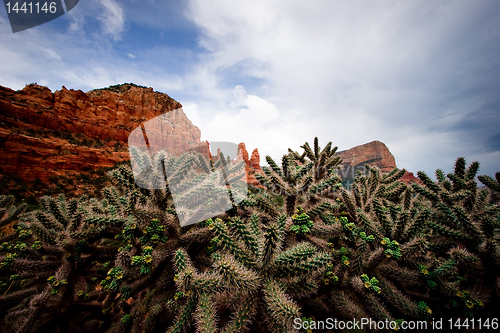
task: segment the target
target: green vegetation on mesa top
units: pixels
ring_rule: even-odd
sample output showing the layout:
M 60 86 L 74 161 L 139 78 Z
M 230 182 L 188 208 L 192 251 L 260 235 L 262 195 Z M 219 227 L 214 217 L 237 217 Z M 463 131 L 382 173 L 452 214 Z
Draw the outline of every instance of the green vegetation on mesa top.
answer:
M 124 83 L 122 84 L 112 85 L 108 87 L 96 89 L 91 90 L 93 91 L 106 90 L 111 91 L 117 93 L 123 93 L 129 90 L 133 87 L 140 88 L 148 89 L 148 87 L 139 85 L 132 83 Z
M 0 238 L 0 325 L 7 332 L 53 331 L 145 332 L 292 332 L 295 319 L 310 320 L 369 318 L 379 321 L 423 320 L 461 318 L 488 319 L 489 328 L 498 328 L 497 309 L 500 305 L 500 172 L 495 178 L 477 175 L 480 163 L 474 162 L 467 166 L 465 159 L 459 157 L 451 174 L 436 170 L 436 182 L 423 172 L 417 174 L 422 183 L 409 185 L 399 181 L 405 171 L 397 169 L 385 174 L 376 168 L 367 166 L 366 171 L 355 178 L 349 190 L 342 187 L 340 178 L 335 171 L 342 161 L 333 155 L 336 149 L 330 142 L 321 150 L 316 138 L 312 147 L 306 142 L 301 153 L 290 150 L 278 163 L 268 156 L 262 175 L 255 175 L 263 188 L 250 188 L 248 197 L 224 213 L 190 226 L 180 227 L 178 215 L 199 213 L 174 205 L 169 188 L 154 190 L 139 188 L 128 165 L 122 165 L 107 173 L 113 185 L 102 189 L 100 198 L 45 196 L 38 200 L 41 209 L 26 213 L 24 205 L 16 205 L 12 196 L 0 196 L 0 228 L 12 225 L 16 231 Z M 171 187 L 180 190 L 179 197 L 187 204 L 198 203 L 201 210 L 217 204 L 219 180 L 209 176 L 190 184 L 183 184 L 192 166 L 204 169 L 229 168 L 221 157 L 216 164 L 204 164 L 203 160 L 185 156 L 178 159 L 165 159 Z M 136 158 L 147 172 L 146 184 L 152 185 L 165 176 L 159 164 L 138 152 Z M 487 187 L 479 187 L 476 178 Z

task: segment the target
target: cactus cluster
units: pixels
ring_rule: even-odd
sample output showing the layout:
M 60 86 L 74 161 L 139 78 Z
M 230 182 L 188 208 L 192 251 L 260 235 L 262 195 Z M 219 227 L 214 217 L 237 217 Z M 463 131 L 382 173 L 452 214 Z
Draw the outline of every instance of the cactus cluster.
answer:
M 40 197 L 38 210 L 24 213 L 24 205 L 16 205 L 12 197 L 0 196 L 0 325 L 7 332 L 295 332 L 295 319 L 312 322 L 334 318 L 341 320 L 369 318 L 400 323 L 404 320 L 430 320 L 434 318 L 493 318 L 500 303 L 500 177 L 478 176 L 479 162 L 467 166 L 464 158 L 457 159 L 453 173 L 436 170 L 436 181 L 422 172 L 418 173 L 419 182 L 410 185 L 399 181 L 406 171 L 397 169 L 385 174 L 371 166 L 357 176 L 350 189 L 345 189 L 336 171 L 341 162 L 330 142 L 321 150 L 316 137 L 313 148 L 305 142 L 302 154 L 289 149 L 279 164 L 267 155 L 268 166 L 255 175 L 262 187 L 251 187 L 246 198 L 233 187 L 242 176 L 222 156 L 208 163 L 194 154 L 171 160 L 163 156 L 153 158 L 137 150 L 132 152 L 143 170 L 139 187 L 130 166 L 123 165 L 107 173 L 114 186 L 103 189 L 100 198 Z M 184 216 L 204 217 L 222 194 L 230 192 L 226 211 L 186 226 L 180 223 Z M 210 173 L 218 168 L 224 172 L 215 176 Z M 207 172 L 193 174 L 193 168 Z M 168 186 L 158 186 L 168 179 Z

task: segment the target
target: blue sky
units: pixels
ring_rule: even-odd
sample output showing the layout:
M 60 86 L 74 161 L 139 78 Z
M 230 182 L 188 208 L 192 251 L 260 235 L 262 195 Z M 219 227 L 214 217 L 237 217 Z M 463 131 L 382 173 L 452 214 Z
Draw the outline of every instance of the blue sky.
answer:
M 290 148 L 300 151 L 300 145 L 318 135 L 321 147 L 330 141 L 341 150 L 375 140 L 383 141 L 395 156 L 397 165 L 414 172 L 422 170 L 432 175 L 438 167 L 450 172 L 457 156 L 481 163 L 480 174 L 493 175 L 500 167 L 500 2 L 487 0 L 465 1 L 329 1 L 266 1 L 192 0 L 186 1 L 122 0 L 82 0 L 71 12 L 43 25 L 13 34 L 9 25 L 5 8 L 0 9 L 0 85 L 19 90 L 32 81 L 45 85 L 54 91 L 63 86 L 84 91 L 127 82 L 148 86 L 168 94 L 182 104 L 187 115 L 202 130 L 202 139 L 213 141 L 245 142 L 249 151 L 258 148 L 262 159 L 268 154 L 278 159 Z

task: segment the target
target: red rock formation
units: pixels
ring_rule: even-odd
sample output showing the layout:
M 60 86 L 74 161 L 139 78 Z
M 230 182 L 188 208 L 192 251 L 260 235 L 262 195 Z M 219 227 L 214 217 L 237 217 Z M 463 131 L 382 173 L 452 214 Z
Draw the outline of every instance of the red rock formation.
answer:
M 130 84 L 125 84 L 114 88 L 92 90 L 86 93 L 80 90 L 68 90 L 64 87 L 52 94 L 49 88 L 31 84 L 18 92 L 0 86 L 0 109 L 2 116 L 7 117 L 15 121 L 38 126 L 42 128 L 84 134 L 89 137 L 93 137 L 103 139 L 108 138 L 126 143 L 128 136 L 133 129 L 141 123 L 169 111 L 183 107 L 179 103 L 163 93 L 155 92 L 151 89 Z M 195 141 L 199 130 L 186 137 L 186 141 Z
M 97 170 L 113 166 L 119 162 L 129 160 L 128 139 L 131 132 L 142 124 L 147 135 L 148 143 L 151 147 L 160 147 L 177 154 L 193 148 L 201 152 L 210 154 L 200 140 L 201 133 L 182 112 L 180 104 L 165 94 L 156 92 L 149 88 L 126 84 L 93 90 L 86 93 L 80 90 L 69 90 L 64 87 L 59 91 L 52 93 L 48 88 L 31 83 L 19 92 L 0 86 L 0 153 L 2 157 L 0 164 L 0 174 L 13 174 L 28 182 L 38 178 L 45 182 L 52 176 L 73 176 L 83 171 Z M 257 149 L 253 150 L 250 160 L 244 144 L 240 144 L 246 165 L 245 169 L 250 183 L 258 185 L 252 170 L 252 166 L 261 173 L 259 155 Z
M 261 172 L 262 172 L 261 168 L 260 167 L 260 156 L 257 148 L 256 147 L 253 151 L 249 163 L 250 161 L 250 167 Z
M 128 160 L 127 141 L 130 132 L 141 124 L 166 112 L 181 108 L 180 104 L 165 94 L 154 91 L 150 88 L 127 84 L 84 92 L 80 90 L 68 90 L 64 87 L 59 91 L 53 93 L 46 87 L 30 84 L 20 91 L 16 91 L 0 86 L 0 153 L 2 157 L 0 168 L 2 173 L 15 174 L 26 180 L 40 179 L 45 180 L 54 175 L 71 174 L 71 171 L 96 170 L 105 167 L 110 167 L 123 160 Z M 179 113 L 174 124 L 164 126 L 163 130 L 172 140 L 174 150 L 187 150 L 193 144 L 200 143 L 200 130 Z
M 406 171 L 402 178 L 400 180 L 406 183 L 417 182 L 415 183 L 423 184 L 421 180 L 414 176 L 415 175 L 411 172 Z
M 263 187 L 259 183 L 255 177 L 255 172 L 263 173 L 260 167 L 260 157 L 257 148 L 253 150 L 250 160 L 248 152 L 244 143 L 239 143 L 238 148 L 241 153 L 242 158 L 245 162 L 245 169 L 247 176 L 247 183 L 251 184 L 258 187 Z
M 354 147 L 348 150 L 338 152 L 334 155 L 339 156 L 343 159 L 342 166 L 340 173 L 343 179 L 348 179 L 352 180 L 355 177 L 358 170 L 364 173 L 366 164 L 380 168 L 384 172 L 388 172 L 396 167 L 395 159 L 385 144 L 379 141 L 372 141 L 372 142 Z M 401 179 L 403 182 L 421 182 L 418 178 L 414 177 L 413 173 L 407 171 Z
M 171 153 L 178 154 L 182 154 L 191 149 L 201 149 L 200 146 L 207 148 L 200 140 L 201 133 L 199 129 L 192 124 L 185 114 L 182 109 L 177 109 L 165 113 L 148 121 L 143 122 L 140 127 L 136 127 L 136 129 L 129 134 L 128 141 L 128 147 L 136 145 L 143 147 L 145 143 L 145 134 L 146 136 L 148 145 L 152 151 L 166 150 Z
M 390 171 L 396 167 L 395 159 L 385 144 L 379 141 L 371 141 L 373 142 L 354 147 L 348 150 L 337 152 L 336 155 L 341 157 L 345 166 L 355 166 L 368 164 L 379 167 L 384 172 Z
M 249 155 L 247 149 L 246 151 L 246 147 L 244 143 L 240 143 L 238 146 L 238 156 L 242 156 L 241 157 L 245 162 L 248 165 L 250 165 L 249 159 Z

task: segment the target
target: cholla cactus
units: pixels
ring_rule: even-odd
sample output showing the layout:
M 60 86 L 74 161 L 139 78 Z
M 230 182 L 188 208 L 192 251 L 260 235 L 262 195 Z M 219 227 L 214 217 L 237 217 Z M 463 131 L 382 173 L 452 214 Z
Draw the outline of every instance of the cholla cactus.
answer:
M 293 332 L 295 319 L 311 320 L 366 318 L 395 321 L 470 316 L 494 317 L 500 300 L 499 252 L 500 205 L 498 201 L 499 177 L 478 176 L 487 188 L 479 189 L 475 180 L 479 165 L 476 161 L 467 168 L 464 158 L 457 159 L 454 172 L 446 175 L 438 169 L 436 182 L 419 171 L 420 183 L 409 186 L 399 181 L 405 171 L 396 169 L 386 174 L 373 167 L 367 167 L 367 174 L 356 177 L 351 190 L 340 189 L 340 179 L 333 171 L 340 161 L 330 143 L 321 151 L 316 138 L 312 149 L 305 143 L 303 155 L 290 150 L 279 166 L 268 156 L 268 167 L 257 178 L 265 188 L 244 198 L 236 184 L 242 179 L 238 168 L 221 156 L 207 160 L 197 158 L 195 153 L 178 158 L 158 157 L 162 163 L 136 151 L 135 157 L 146 171 L 140 178 L 147 188 L 139 187 L 130 167 L 123 165 L 108 173 L 115 186 L 102 190 L 102 199 L 47 197 L 40 198 L 41 210 L 27 213 L 13 205 L 12 197 L 0 197 L 0 224 L 12 226 L 15 231 L 0 238 L 0 327 L 7 332 L 54 331 L 140 332 L 160 331 L 177 332 Z M 188 207 L 192 201 L 209 208 L 220 199 L 205 195 L 218 187 L 229 197 L 226 211 L 208 218 Z M 200 223 L 183 226 L 181 222 L 188 215 L 200 219 Z M 221 174 L 211 175 L 217 168 Z
M 489 176 L 484 175 L 480 176 L 478 176 L 478 179 L 491 190 L 491 202 L 494 203 L 500 201 L 500 172 L 495 173 L 495 179 Z
M 299 166 L 293 158 L 289 155 L 284 155 L 282 159 L 282 165 L 280 168 L 270 156 L 265 156 L 270 167 L 262 167 L 265 175 L 257 174 L 255 175 L 260 184 L 272 193 L 284 197 L 285 203 L 285 211 L 289 216 L 293 215 L 296 210 L 299 198 L 306 195 L 313 182 L 313 171 L 314 163 L 311 162 L 305 165 Z M 272 216 L 275 217 L 279 215 L 280 211 L 274 207 L 270 202 L 263 197 L 257 199 L 257 204 Z
M 300 155 L 296 152 L 289 148 L 289 151 L 292 157 L 296 160 L 304 164 L 307 156 L 308 160 L 314 163 L 314 176 L 316 181 L 323 179 L 329 175 L 331 170 L 338 166 L 342 161 L 340 157 L 334 155 L 338 148 L 339 147 L 334 147 L 332 150 L 332 143 L 330 142 L 321 150 L 318 143 L 318 139 L 319 138 L 315 137 L 314 142 L 314 149 L 313 151 L 307 141 L 302 147 L 305 151 Z
M 293 225 L 290 228 L 291 231 L 297 234 L 306 234 L 310 232 L 314 225 L 310 218 L 307 214 L 303 213 L 299 215 L 295 214 L 292 218 Z
M 136 184 L 144 194 L 151 195 L 160 209 L 166 209 L 170 206 L 175 206 L 180 223 L 184 226 L 199 222 L 232 209 L 246 197 L 247 185 L 241 179 L 246 175 L 244 171 L 244 161 L 236 162 L 228 162 L 220 151 L 216 157 L 206 156 L 193 150 L 178 156 L 169 154 L 165 151 L 160 151 L 152 157 L 140 150 L 131 148 L 131 152 L 136 165 L 133 170 Z
M 437 270 L 440 275 L 448 274 L 449 285 L 443 290 L 452 300 L 452 308 L 460 309 L 467 315 L 471 315 L 477 311 L 485 312 L 481 304 L 486 303 L 487 299 L 494 295 L 493 303 L 500 301 L 500 289 L 496 285 L 500 279 L 500 240 L 499 236 L 500 226 L 500 203 L 488 200 L 491 192 L 486 189 L 479 189 L 475 180 L 479 166 L 479 162 L 473 162 L 466 170 L 466 162 L 464 158 L 458 158 L 455 164 L 455 171 L 445 176 L 441 170 L 436 171 L 437 182 L 433 182 L 424 172 L 417 173 L 424 185 L 413 184 L 414 189 L 429 200 L 435 208 L 432 221 L 428 221 L 428 225 L 436 235 L 433 239 L 432 248 L 443 265 Z M 457 294 L 464 295 L 463 289 L 475 290 L 474 297 L 463 302 L 455 299 Z M 478 176 L 494 193 L 498 184 L 489 176 Z
M 11 195 L 6 196 L 4 195 L 0 195 L 0 237 L 2 237 L 4 233 L 6 233 L 3 229 L 8 225 L 12 223 L 17 219 L 19 215 L 23 213 L 27 205 L 23 204 L 18 206 L 14 206 L 15 198 Z
M 114 259 L 117 248 L 110 243 L 114 235 L 119 232 L 120 226 L 130 218 L 119 212 L 124 209 L 118 202 L 116 206 L 106 201 L 66 199 L 62 194 L 59 198 L 42 197 L 39 204 L 44 208 L 20 217 L 22 221 L 16 225 L 17 238 L 2 243 L 2 250 L 7 254 L 0 257 L 0 275 L 16 276 L 20 283 L 15 290 L 7 290 L 0 298 L 3 310 L 8 313 L 3 328 L 17 332 L 25 332 L 66 327 L 72 329 L 89 322 L 90 327 L 98 328 L 90 324 L 100 310 L 100 305 L 92 302 L 99 299 L 99 294 L 96 290 L 99 275 L 104 277 L 106 268 Z M 19 309 L 18 304 L 31 304 L 26 309 Z M 76 314 L 73 309 L 83 307 L 85 310 Z
M 425 187 L 415 184 L 411 188 L 397 181 L 403 174 L 405 170 L 395 170 L 385 175 L 375 168 L 368 167 L 369 175 L 356 177 L 351 191 L 343 190 L 342 201 L 346 208 L 346 215 L 340 217 L 339 221 L 345 232 L 332 234 L 331 246 L 339 262 L 332 262 L 325 280 L 335 298 L 345 294 L 346 288 L 352 288 L 343 304 L 324 302 L 347 318 L 357 315 L 368 315 L 380 318 L 424 318 L 432 313 L 447 317 L 460 309 L 465 316 L 484 310 L 481 305 L 486 303 L 486 295 L 492 292 L 484 287 L 494 288 L 497 274 L 476 274 L 486 262 L 498 268 L 496 239 L 488 239 L 484 232 L 489 231 L 490 235 L 499 235 L 494 222 L 498 214 L 498 206 L 485 206 L 487 192 L 477 190 L 474 178 L 478 165 L 474 163 L 467 171 L 463 160 L 458 159 L 456 172 L 447 176 L 453 182 L 448 182 L 438 175 L 438 183 L 434 183 L 421 172 L 419 176 Z M 377 282 L 377 293 L 366 295 L 366 274 L 375 276 Z M 475 292 L 469 299 L 457 299 L 456 293 L 466 289 Z M 431 304 L 429 310 L 423 311 L 422 303 Z M 422 284 L 426 288 L 414 288 Z M 494 251 L 484 251 L 488 247 Z
M 110 294 L 108 299 L 119 299 L 109 310 L 111 315 L 122 318 L 113 324 L 112 331 L 138 331 L 165 330 L 175 318 L 179 304 L 185 301 L 189 295 L 188 290 L 177 291 L 174 284 L 175 270 L 171 263 L 175 251 L 181 247 L 190 251 L 205 247 L 210 239 L 210 232 L 205 224 L 201 223 L 183 227 L 180 223 L 185 210 L 175 204 L 176 194 L 179 202 L 199 199 L 207 194 L 199 190 L 207 191 L 209 186 L 219 184 L 220 179 L 215 179 L 207 173 L 189 179 L 189 167 L 211 170 L 215 168 L 225 168 L 227 182 L 233 185 L 237 178 L 233 167 L 225 167 L 225 160 L 220 159 L 214 163 L 205 164 L 205 159 L 194 160 L 193 156 L 186 155 L 179 158 L 166 159 L 166 167 L 161 170 L 164 177 L 171 181 L 164 188 L 146 189 L 138 186 L 129 167 L 123 166 L 110 172 L 110 176 L 118 187 L 134 205 L 130 207 L 130 213 L 134 216 L 135 220 L 124 224 L 120 234 L 115 237 L 121 243 L 114 266 L 120 268 L 120 280 L 116 280 L 116 273 L 102 284 Z M 196 262 L 202 267 L 207 267 L 210 263 L 208 255 L 197 255 Z M 190 317 L 196 309 L 196 303 L 189 301 L 188 308 L 181 318 Z M 152 174 L 142 180 L 151 183 L 157 175 Z M 177 324 L 172 330 L 177 331 L 183 325 Z M 204 304 L 209 304 L 210 299 L 204 299 Z M 149 160 L 141 154 L 145 162 Z
M 429 262 L 425 255 L 428 241 L 425 234 L 425 223 L 428 216 L 430 207 L 421 203 L 419 198 L 415 197 L 411 189 L 397 180 L 404 174 L 404 170 L 394 169 L 390 174 L 383 174 L 376 168 L 368 167 L 368 176 L 360 175 L 355 178 L 352 191 L 342 190 L 339 206 L 330 219 L 331 232 L 323 236 L 329 243 L 334 258 L 328 265 L 321 289 L 312 303 L 317 309 L 328 308 L 334 313 L 324 313 L 324 317 L 339 316 L 344 318 L 367 317 L 395 320 L 399 318 L 422 318 L 412 290 L 405 287 L 410 283 L 421 283 L 416 267 L 420 262 Z M 415 295 L 422 293 L 415 290 Z
M 199 332 L 214 331 L 220 326 L 224 332 L 234 332 L 246 330 L 292 332 L 293 328 L 293 320 L 300 317 L 300 308 L 298 304 L 300 298 L 314 293 L 323 266 L 331 257 L 311 244 L 304 242 L 286 246 L 283 242 L 288 231 L 287 220 L 284 215 L 267 225 L 263 225 L 256 214 L 245 220 L 235 217 L 224 223 L 221 219 L 207 220 L 208 227 L 217 241 L 217 249 L 212 255 L 212 266 L 210 270 L 201 271 L 194 266 L 185 250 L 181 249 L 177 250 L 174 257 L 175 278 L 177 289 L 177 298 L 175 302 L 180 303 L 179 315 L 169 332 L 179 332 L 192 324 L 194 319 Z M 220 314 L 228 311 L 232 312 L 230 319 Z M 260 320 L 265 317 L 265 323 Z
M 334 167 L 338 165 L 342 160 L 338 157 L 333 156 L 336 148 L 332 150 L 329 142 L 320 154 L 317 138 L 315 140 L 315 151 L 313 153 L 307 142 L 303 147 L 305 151 L 301 156 L 291 150 L 289 154 L 283 156 L 280 168 L 270 156 L 266 156 L 266 160 L 270 167 L 263 167 L 264 175 L 256 174 L 256 178 L 267 190 L 276 195 L 283 197 L 285 203 L 284 210 L 288 216 L 294 215 L 299 204 L 312 210 L 324 202 L 323 209 L 330 207 L 327 200 L 325 203 L 322 199 L 332 196 L 341 185 L 341 179 L 334 171 Z M 275 208 L 265 197 L 259 197 L 256 201 L 257 205 L 274 217 L 280 215 L 280 210 Z

